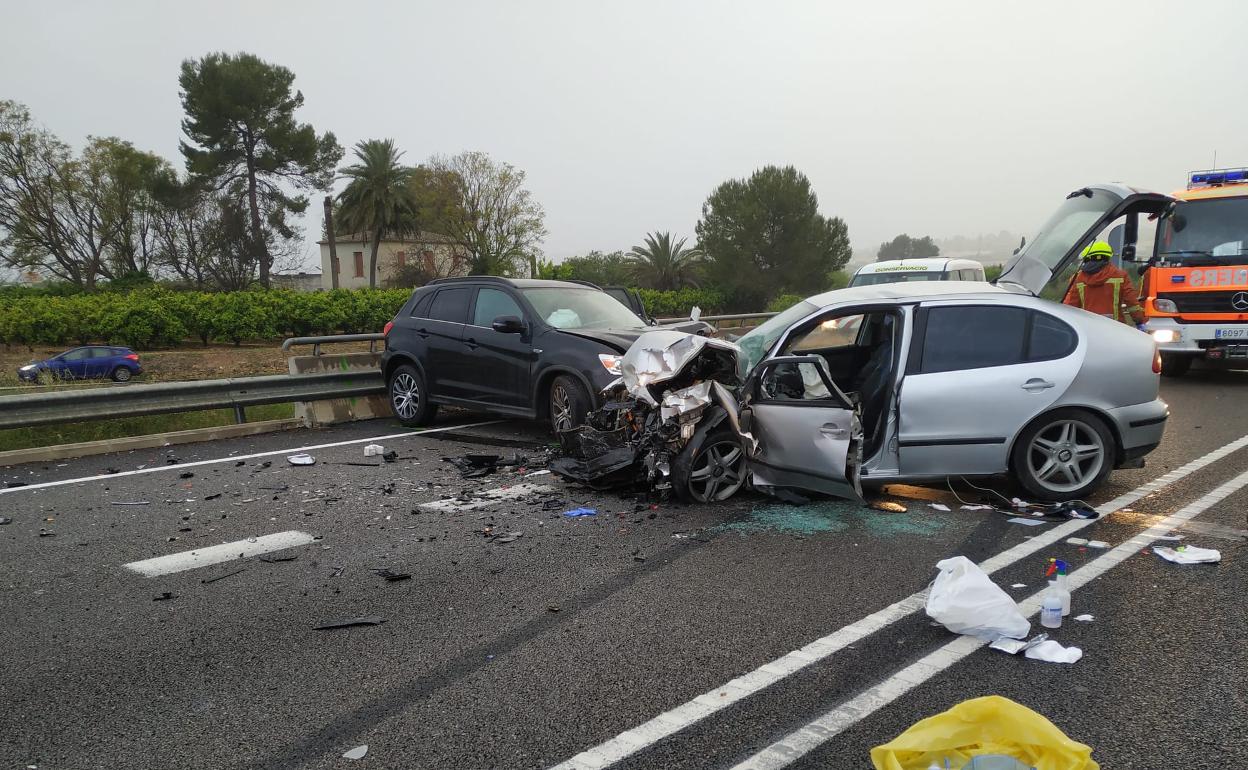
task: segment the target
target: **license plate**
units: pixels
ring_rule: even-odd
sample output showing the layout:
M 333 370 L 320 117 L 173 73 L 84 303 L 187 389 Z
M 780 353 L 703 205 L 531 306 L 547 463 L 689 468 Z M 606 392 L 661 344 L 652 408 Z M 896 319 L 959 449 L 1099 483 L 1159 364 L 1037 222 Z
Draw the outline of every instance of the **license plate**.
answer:
M 1248 327 L 1241 327 L 1239 328 L 1221 328 L 1215 330 L 1215 339 L 1248 339 Z

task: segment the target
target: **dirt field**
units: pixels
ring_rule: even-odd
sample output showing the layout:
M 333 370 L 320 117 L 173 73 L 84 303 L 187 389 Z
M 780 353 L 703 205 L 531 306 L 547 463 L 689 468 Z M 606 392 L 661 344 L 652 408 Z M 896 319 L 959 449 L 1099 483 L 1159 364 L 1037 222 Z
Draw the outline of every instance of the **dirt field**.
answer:
M 240 347 L 229 345 L 196 346 L 165 350 L 142 351 L 139 354 L 145 372 L 135 382 L 211 379 L 229 377 L 287 373 L 287 353 L 282 351 L 278 342 L 262 344 L 245 344 Z M 36 347 L 33 352 L 24 347 L 5 348 L 0 345 L 0 388 L 21 388 L 33 392 L 37 388 L 17 381 L 16 369 L 33 361 L 45 359 L 64 351 L 70 346 L 58 348 Z M 341 352 L 368 351 L 368 342 L 325 346 L 323 352 Z M 311 346 L 299 346 L 291 352 L 303 355 L 311 354 Z M 0 395 L 22 391 L 4 390 Z M 99 383 L 107 380 L 93 381 Z

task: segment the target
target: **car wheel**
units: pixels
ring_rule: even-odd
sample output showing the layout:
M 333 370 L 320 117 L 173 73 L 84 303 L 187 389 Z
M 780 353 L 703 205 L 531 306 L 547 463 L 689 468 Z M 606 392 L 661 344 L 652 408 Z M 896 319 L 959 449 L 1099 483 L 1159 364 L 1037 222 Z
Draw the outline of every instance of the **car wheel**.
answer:
M 122 366 L 118 366 L 112 371 L 110 376 L 113 381 L 121 383 L 122 382 L 128 382 L 132 377 L 132 372 L 128 367 Z
M 679 498 L 685 501 L 702 503 L 726 500 L 740 490 L 746 479 L 746 456 L 739 438 L 729 427 L 717 427 L 709 432 L 700 444 L 690 452 L 680 455 L 673 464 L 673 489 Z
M 592 404 L 588 392 L 578 380 L 568 375 L 559 375 L 552 382 L 549 393 L 549 414 L 551 429 L 556 434 L 579 426 L 584 423 L 586 414 L 590 411 Z
M 1193 362 L 1193 357 L 1185 355 L 1169 355 L 1162 353 L 1161 375 L 1168 377 L 1180 377 L 1186 374 L 1189 370 Z
M 1112 434 L 1101 419 L 1078 409 L 1059 409 L 1036 420 L 1021 433 L 1013 449 L 1012 464 L 1016 477 L 1028 493 L 1040 499 L 1054 501 L 1081 499 L 1102 483 L 1113 468 L 1116 444 Z
M 404 427 L 416 427 L 426 425 L 432 421 L 437 411 L 437 406 L 429 401 L 427 391 L 422 375 L 414 366 L 406 364 L 396 367 L 391 373 L 388 385 L 388 391 L 391 408 L 396 418 Z

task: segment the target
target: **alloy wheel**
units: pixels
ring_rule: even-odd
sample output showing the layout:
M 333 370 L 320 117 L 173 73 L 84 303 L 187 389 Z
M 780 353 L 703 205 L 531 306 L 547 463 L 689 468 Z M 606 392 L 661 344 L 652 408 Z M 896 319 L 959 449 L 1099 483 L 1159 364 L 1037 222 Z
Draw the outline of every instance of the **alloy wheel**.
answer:
M 695 460 L 690 473 L 688 486 L 691 496 L 699 502 L 708 502 L 725 500 L 737 492 L 745 481 L 745 456 L 739 444 L 735 441 L 724 439 L 703 448 Z
M 121 366 L 114 374 L 114 379 L 118 382 L 125 382 L 131 380 L 131 373 L 129 369 Z
M 551 390 L 550 401 L 550 410 L 552 418 L 552 424 L 557 432 L 571 429 L 573 425 L 571 398 L 564 386 L 557 383 Z
M 395 412 L 401 419 L 410 420 L 415 418 L 420 404 L 420 394 L 419 387 L 414 377 L 405 371 L 396 376 L 391 385 L 391 394 L 392 402 Z
M 1049 490 L 1060 493 L 1073 491 L 1082 487 L 1101 473 L 1107 458 L 1107 449 L 1101 436 L 1093 427 L 1082 421 L 1066 419 L 1054 422 L 1037 432 L 1028 449 L 1027 456 L 1028 469 L 1037 483 Z

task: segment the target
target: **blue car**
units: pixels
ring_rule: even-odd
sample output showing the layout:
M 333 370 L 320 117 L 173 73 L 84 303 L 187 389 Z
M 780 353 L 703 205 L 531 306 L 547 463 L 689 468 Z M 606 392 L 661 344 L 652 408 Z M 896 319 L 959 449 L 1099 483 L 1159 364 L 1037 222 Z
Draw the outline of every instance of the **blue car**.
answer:
M 141 362 L 138 354 L 126 347 L 104 346 L 84 346 L 71 349 L 46 360 L 34 362 L 18 369 L 18 378 L 23 381 L 36 382 L 42 377 L 68 380 L 83 379 L 110 378 L 117 382 L 125 382 L 142 372 Z

